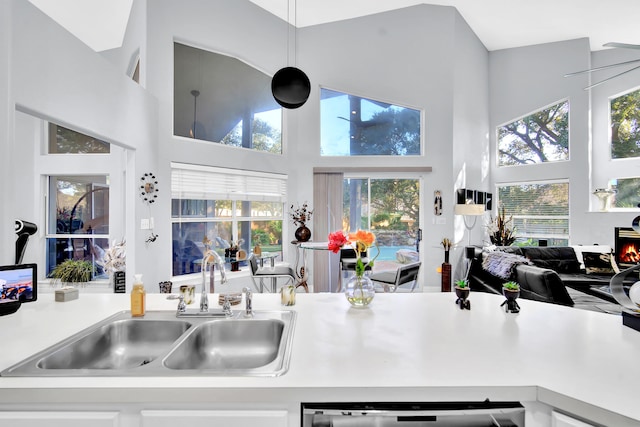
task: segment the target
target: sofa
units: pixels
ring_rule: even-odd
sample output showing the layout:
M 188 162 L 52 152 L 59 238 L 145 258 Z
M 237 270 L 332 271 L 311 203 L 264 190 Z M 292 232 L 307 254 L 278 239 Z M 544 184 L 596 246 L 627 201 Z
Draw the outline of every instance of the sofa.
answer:
M 492 252 L 482 248 L 476 248 L 470 261 L 468 280 L 472 291 L 501 293 L 502 284 L 509 280 L 519 282 L 522 298 L 569 306 L 574 306 L 576 297 L 589 304 L 615 302 L 608 290 L 609 281 L 616 271 L 612 266 L 608 269 L 606 263 L 612 264 L 611 253 L 579 253 L 588 264 L 582 263 L 573 247 L 540 247 L 536 246 L 520 247 L 509 246 L 492 248 Z M 501 269 L 497 269 L 490 261 L 497 261 Z M 596 266 L 591 264 L 595 257 Z

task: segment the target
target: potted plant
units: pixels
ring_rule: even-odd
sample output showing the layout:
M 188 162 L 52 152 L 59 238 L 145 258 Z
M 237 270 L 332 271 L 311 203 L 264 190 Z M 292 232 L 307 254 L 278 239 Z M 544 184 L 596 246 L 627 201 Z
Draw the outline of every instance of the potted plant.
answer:
M 68 259 L 63 262 L 56 265 L 48 277 L 55 279 L 53 280 L 67 284 L 76 284 L 80 283 L 85 284 L 90 281 L 95 271 L 95 266 L 90 261 Z
M 520 287 L 518 283 L 513 281 L 509 281 L 504 283 L 502 288 L 503 294 L 506 299 L 500 306 L 507 304 L 506 311 L 515 313 L 519 312 L 520 308 L 516 301 L 520 294 Z
M 467 279 L 456 280 L 454 288 L 457 298 L 456 302 L 460 307 L 460 309 L 470 309 L 470 302 L 468 298 L 470 291 L 469 284 Z
M 506 216 L 504 205 L 498 210 L 498 214 L 496 218 L 491 218 L 491 222 L 487 226 L 489 237 L 492 244 L 498 246 L 509 246 L 514 243 L 516 239 L 515 232 L 515 228 L 513 225 L 513 215 Z

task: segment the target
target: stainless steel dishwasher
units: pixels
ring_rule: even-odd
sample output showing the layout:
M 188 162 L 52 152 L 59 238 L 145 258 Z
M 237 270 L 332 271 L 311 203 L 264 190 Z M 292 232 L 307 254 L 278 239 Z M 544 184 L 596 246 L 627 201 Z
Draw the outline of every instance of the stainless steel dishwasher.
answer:
M 394 426 L 411 427 L 524 427 L 525 409 L 519 402 L 496 402 L 485 401 L 481 402 L 424 402 L 414 403 L 410 402 L 350 403 L 302 403 L 302 427 L 390 427 Z

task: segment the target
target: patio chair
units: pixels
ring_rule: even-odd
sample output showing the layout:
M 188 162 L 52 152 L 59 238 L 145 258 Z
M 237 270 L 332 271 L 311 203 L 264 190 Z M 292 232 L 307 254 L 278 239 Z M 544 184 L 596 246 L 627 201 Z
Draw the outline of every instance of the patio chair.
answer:
M 421 262 L 410 263 L 412 264 L 401 265 L 396 271 L 390 270 L 372 273 L 369 277 L 377 288 L 381 286 L 384 292 L 388 292 L 393 293 L 398 291 L 401 285 L 411 283 L 409 290 L 405 292 L 413 292 L 416 288 L 419 271 L 421 266 Z
M 264 292 L 265 287 L 264 283 L 264 279 L 269 279 L 271 284 L 270 288 L 266 287 L 268 291 L 275 293 L 277 291 L 278 279 L 288 279 L 283 283 L 295 282 L 295 272 L 290 266 L 282 264 L 273 266 L 263 267 L 258 267 L 258 261 L 254 254 L 252 253 L 248 259 L 251 271 L 251 276 L 255 289 L 260 293 Z

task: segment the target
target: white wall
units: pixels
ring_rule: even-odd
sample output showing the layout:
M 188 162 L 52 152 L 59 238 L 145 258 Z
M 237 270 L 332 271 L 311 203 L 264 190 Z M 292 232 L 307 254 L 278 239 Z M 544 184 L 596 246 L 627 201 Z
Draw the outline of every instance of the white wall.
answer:
M 59 26 L 27 1 L 13 0 L 10 17 L 13 24 L 11 36 L 11 76 L 8 80 L 12 92 L 8 107 L 12 112 L 14 108 L 30 115 L 57 123 L 102 139 L 124 149 L 115 148 L 103 168 L 112 175 L 112 199 L 119 218 L 125 211 L 129 221 L 113 220 L 111 234 L 118 239 L 125 234 L 129 244 L 127 262 L 129 277 L 133 276 L 134 269 L 151 269 L 159 255 L 149 254 L 149 249 L 135 243 L 145 240 L 139 231 L 134 234 L 135 214 L 142 211 L 142 202 L 136 196 L 139 171 L 153 170 L 155 158 L 152 148 L 155 142 L 156 100 L 111 64 Z M 32 217 L 43 217 L 42 207 L 38 202 L 46 189 L 35 186 L 36 196 L 25 198 L 24 194 L 33 195 L 36 180 L 23 183 L 19 171 L 39 166 L 36 159 L 32 164 L 15 166 L 10 183 L 20 201 L 21 208 L 10 205 L 4 211 L 12 220 L 18 211 L 28 213 L 24 205 L 31 203 Z M 18 118 L 15 123 L 20 124 L 21 134 L 15 134 L 16 154 L 26 158 L 30 147 L 22 146 L 24 140 L 30 141 L 32 151 L 37 158 L 40 145 L 31 138 L 40 132 L 39 122 Z M 32 174 L 63 173 L 97 173 L 72 155 L 56 165 L 57 171 L 38 169 Z M 33 261 L 43 263 L 44 249 L 42 244 L 40 257 Z M 39 221 L 40 234 L 44 232 L 45 224 Z M 142 151 L 142 156 L 135 156 L 134 150 Z M 38 273 L 44 274 L 42 267 Z M 110 215 L 115 218 L 116 211 Z
M 474 102 L 458 106 L 461 120 L 470 122 L 457 125 L 460 143 L 466 148 L 486 134 L 486 119 L 481 112 L 487 101 L 486 82 L 487 52 L 453 8 L 423 5 L 345 21 L 297 29 L 297 54 L 289 59 L 308 74 L 312 85 L 311 97 L 300 109 L 285 111 L 285 155 L 277 156 L 173 137 L 173 40 L 237 57 L 270 75 L 287 64 L 287 24 L 247 1 L 230 0 L 214 2 L 191 0 L 179 2 L 164 0 L 148 3 L 147 88 L 160 102 L 158 131 L 159 175 L 162 183 L 169 183 L 170 161 L 213 165 L 289 174 L 289 198 L 292 204 L 313 200 L 312 174 L 314 166 L 434 166 L 434 171 L 426 176 L 425 203 L 423 207 L 425 267 L 428 285 L 439 287 L 439 276 L 435 270 L 444 258 L 438 244 L 445 235 L 453 236 L 453 172 L 454 128 L 453 122 L 454 68 L 457 60 L 468 69 L 457 78 L 466 81 L 471 74 L 471 82 L 484 82 L 469 88 Z M 319 98 L 320 86 L 425 110 L 425 151 L 423 157 L 405 158 L 329 158 L 320 156 Z M 434 227 L 432 196 L 435 189 L 443 190 L 449 208 L 445 213 L 446 225 Z M 160 236 L 171 233 L 169 217 L 165 214 L 156 222 Z M 170 200 L 164 197 L 155 208 L 160 212 L 169 212 Z M 292 240 L 293 226 L 288 224 L 283 241 Z M 292 261 L 293 255 L 285 244 L 285 259 Z M 168 262 L 161 267 L 166 275 L 171 274 Z M 458 55 L 456 41 L 462 45 L 463 52 Z M 470 138 L 460 129 L 469 126 Z M 454 36 L 455 30 L 461 32 L 457 41 Z M 313 236 L 322 241 L 326 236 Z M 471 159 L 474 150 L 468 150 Z
M 450 190 L 445 192 L 445 203 L 451 212 L 456 201 L 454 191 L 459 188 L 464 188 L 482 191 L 491 191 L 490 182 L 489 139 L 488 135 L 489 119 L 487 108 L 489 101 L 489 54 L 480 41 L 460 15 L 456 14 L 455 27 L 455 43 L 452 50 L 455 56 L 454 70 L 453 119 L 453 141 L 450 154 L 453 161 L 453 168 L 450 181 L 442 187 Z M 453 215 L 453 234 L 441 237 L 452 237 L 456 245 L 453 257 L 457 261 L 453 279 L 460 279 L 466 274 L 463 249 L 469 242 L 468 233 L 462 217 Z M 471 233 L 471 245 L 481 245 L 485 239 L 484 217 L 479 217 Z M 474 221 L 469 218 L 469 225 Z
M 453 210 L 452 205 L 454 133 L 454 112 L 455 62 L 461 59 L 457 48 L 475 50 L 473 55 L 487 53 L 481 45 L 472 45 L 455 37 L 455 23 L 459 16 L 455 9 L 447 7 L 422 5 L 350 20 L 304 28 L 300 37 L 298 62 L 308 72 L 314 89 L 307 105 L 301 108 L 297 139 L 306 143 L 295 146 L 303 162 L 297 176 L 305 188 L 311 188 L 312 170 L 313 166 L 336 167 L 361 166 L 432 166 L 433 172 L 424 174 L 422 193 L 424 197 L 421 211 L 423 234 L 422 251 L 424 287 L 431 290 L 440 289 L 440 276 L 435 269 L 445 260 L 440 243 L 443 237 L 453 238 Z M 358 158 L 320 157 L 319 94 L 321 87 L 406 106 L 424 111 L 423 134 L 423 156 L 402 158 L 378 157 Z M 435 190 L 441 190 L 443 195 L 443 224 L 436 224 L 433 212 L 433 196 Z M 482 64 L 470 59 L 474 67 L 482 68 Z M 304 194 L 302 187 L 297 194 Z M 300 196 L 299 200 L 311 199 Z
M 136 0 L 123 50 L 98 56 L 24 0 L 3 3 L 3 19 L 10 15 L 10 25 L 1 25 L 0 75 L 9 85 L 0 87 L 0 122 L 3 138 L 13 142 L 13 107 L 91 134 L 127 149 L 118 155 L 126 170 L 122 203 L 127 214 L 125 224 L 132 268 L 144 274 L 151 286 L 171 275 L 170 176 L 170 161 L 226 166 L 289 174 L 291 203 L 311 200 L 313 166 L 389 166 L 389 158 L 364 159 L 319 157 L 319 89 L 324 87 L 425 110 L 425 157 L 394 159 L 392 165 L 434 167 L 425 178 L 423 216 L 426 286 L 439 287 L 439 277 L 434 270 L 443 260 L 439 241 L 446 236 L 466 245 L 466 235 L 453 211 L 455 187 L 466 187 L 492 191 L 495 183 L 548 179 L 569 179 L 571 183 L 571 243 L 613 243 L 613 225 L 625 224 L 636 215 L 590 212 L 594 200 L 591 194 L 606 167 L 590 157 L 590 102 L 586 77 L 567 79 L 561 75 L 600 63 L 627 56 L 628 52 L 589 52 L 588 40 L 582 39 L 488 53 L 454 8 L 424 5 L 297 30 L 297 65 L 308 73 L 312 84 L 311 96 L 305 107 L 285 112 L 285 154 L 278 156 L 173 137 L 173 40 L 238 57 L 270 75 L 287 64 L 287 24 L 249 2 L 234 0 L 206 1 Z M 570 161 L 517 168 L 496 168 L 489 156 L 495 151 L 495 127 L 564 98 L 571 100 Z M 149 210 L 132 190 L 143 171 L 157 174 L 162 197 Z M 594 144 L 602 140 L 603 127 L 596 101 L 623 89 L 606 85 L 594 93 Z M 148 234 L 138 229 L 139 220 L 153 215 L 159 240 L 153 244 L 143 244 Z M 434 190 L 443 190 L 444 224 L 435 224 L 431 198 Z M 142 59 L 142 88 L 125 76 L 137 51 Z M 13 229 L 2 229 L 4 260 L 13 248 Z M 472 232 L 472 243 L 477 244 L 484 239 L 480 222 Z M 3 210 L 3 221 L 12 223 L 16 213 L 10 207 Z M 11 156 L 13 144 L 2 144 L 3 160 Z M 13 178 L 9 185 L 3 180 L 3 193 L 16 184 Z M 592 184 L 589 171 L 592 164 L 597 177 Z M 292 237 L 293 227 L 289 226 L 283 239 Z M 604 222 L 604 227 L 593 227 L 594 222 Z M 621 87 L 636 80 L 620 81 Z
M 589 213 L 589 203 L 592 189 L 590 183 L 590 103 L 589 92 L 582 89 L 588 84 L 587 78 L 583 76 L 568 78 L 562 77 L 568 73 L 589 68 L 590 64 L 589 40 L 585 39 L 573 40 L 490 52 L 490 112 L 491 116 L 490 135 L 493 158 L 491 177 L 494 184 L 547 180 L 568 180 L 570 187 L 570 244 L 610 243 L 597 234 L 592 222 L 598 220 L 593 213 Z M 569 125 L 569 152 L 570 160 L 523 166 L 496 167 L 496 127 L 568 98 L 570 104 Z M 614 230 L 609 230 L 612 238 Z
M 13 264 L 15 259 L 15 233 L 14 226 L 15 216 L 11 209 L 5 207 L 14 205 L 15 201 L 12 197 L 12 189 L 14 173 L 12 166 L 13 140 L 13 114 L 11 90 L 11 62 L 12 2 L 0 2 L 0 197 L 3 201 L 4 208 L 0 210 L 0 264 Z
M 606 187 L 609 180 L 613 178 L 621 178 L 640 177 L 640 159 L 624 159 L 612 160 L 610 152 L 610 134 L 609 111 L 610 99 L 631 91 L 640 89 L 640 70 L 636 70 L 591 89 L 592 121 L 592 140 L 593 146 L 591 167 L 592 175 L 589 185 L 589 190 L 591 194 L 597 188 Z M 581 243 L 590 243 L 597 242 L 614 246 L 614 227 L 630 227 L 633 219 L 640 214 L 640 209 L 629 209 L 622 211 L 598 212 L 598 201 L 596 197 L 590 194 L 591 212 L 583 215 L 578 215 L 572 219 L 576 230 L 582 230 L 580 235 L 589 234 L 593 239 Z M 640 59 L 640 51 L 629 49 L 606 49 L 591 53 L 591 67 L 597 67 L 632 60 Z M 621 66 L 594 73 L 591 78 L 591 83 L 596 83 L 609 77 L 627 70 L 633 66 Z M 640 196 L 636 202 L 640 202 Z

